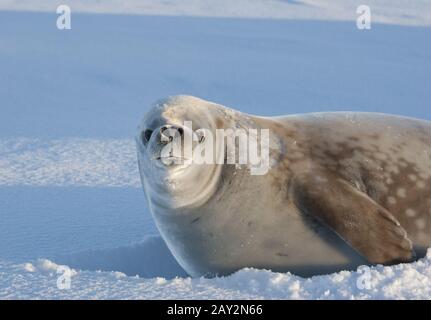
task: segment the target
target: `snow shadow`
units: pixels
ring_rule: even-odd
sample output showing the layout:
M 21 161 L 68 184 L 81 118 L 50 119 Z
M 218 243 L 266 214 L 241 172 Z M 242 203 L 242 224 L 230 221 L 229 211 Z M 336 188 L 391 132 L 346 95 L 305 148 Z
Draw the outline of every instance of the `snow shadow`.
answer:
M 142 278 L 147 278 L 162 277 L 167 279 L 171 279 L 177 277 L 187 277 L 186 273 L 177 262 L 160 236 L 149 236 L 141 242 L 132 245 L 103 250 L 91 250 L 56 258 L 56 263 L 65 264 L 75 269 L 95 271 L 118 271 L 130 276 L 138 276 Z
M 186 275 L 173 256 L 160 236 L 148 211 L 142 190 L 138 188 L 126 188 L 55 186 L 46 187 L 24 186 L 0 186 L 0 259 L 5 259 L 21 263 L 43 258 L 81 270 L 119 271 L 131 276 L 137 275 L 146 278 L 159 277 L 172 278 Z

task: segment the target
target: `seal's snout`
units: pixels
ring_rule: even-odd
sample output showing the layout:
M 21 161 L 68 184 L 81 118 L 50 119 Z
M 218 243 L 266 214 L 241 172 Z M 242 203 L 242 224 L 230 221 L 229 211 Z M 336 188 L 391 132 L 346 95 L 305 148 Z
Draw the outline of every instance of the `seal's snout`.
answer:
M 184 130 L 182 127 L 171 125 L 165 125 L 160 128 L 160 136 L 159 134 L 161 144 L 167 144 L 167 143 L 172 141 L 175 136 L 181 137 L 182 138 L 184 134 Z
M 170 125 L 166 124 L 154 130 L 149 128 L 144 129 L 140 134 L 140 140 L 145 147 L 150 141 L 155 136 L 155 142 L 159 144 L 164 145 L 172 141 L 175 137 L 182 138 L 184 135 L 184 129 L 180 126 Z

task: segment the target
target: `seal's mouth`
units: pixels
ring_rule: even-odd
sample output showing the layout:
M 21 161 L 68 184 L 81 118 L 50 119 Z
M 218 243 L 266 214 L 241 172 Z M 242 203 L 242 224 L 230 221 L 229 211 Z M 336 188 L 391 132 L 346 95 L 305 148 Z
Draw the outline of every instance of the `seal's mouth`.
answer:
M 166 170 L 170 171 L 172 170 L 176 171 L 178 170 L 182 171 L 187 169 L 191 167 L 193 165 L 193 161 L 187 160 L 187 158 L 174 156 L 167 156 L 163 157 L 159 156 L 154 158 L 155 163 L 158 168 L 162 170 Z
M 158 160 L 173 159 L 183 160 L 183 158 L 182 157 L 174 156 L 158 156 L 153 159 Z
M 183 158 L 173 156 L 163 157 L 159 156 L 154 158 L 156 159 L 154 160 L 158 160 L 173 159 L 181 159 Z
M 154 160 L 163 162 L 164 163 L 167 161 L 173 161 L 176 162 L 171 164 L 181 164 L 184 162 L 188 161 L 187 160 L 186 158 L 177 156 L 157 156 L 153 158 Z M 178 163 L 179 162 L 180 162 L 182 163 Z

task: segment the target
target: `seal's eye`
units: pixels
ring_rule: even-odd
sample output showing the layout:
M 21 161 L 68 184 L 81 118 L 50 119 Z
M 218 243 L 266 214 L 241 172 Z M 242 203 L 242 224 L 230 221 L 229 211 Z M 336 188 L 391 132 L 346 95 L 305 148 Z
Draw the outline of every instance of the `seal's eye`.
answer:
M 142 139 L 143 143 L 147 143 L 150 139 L 153 132 L 154 131 L 150 129 L 146 129 L 142 134 Z

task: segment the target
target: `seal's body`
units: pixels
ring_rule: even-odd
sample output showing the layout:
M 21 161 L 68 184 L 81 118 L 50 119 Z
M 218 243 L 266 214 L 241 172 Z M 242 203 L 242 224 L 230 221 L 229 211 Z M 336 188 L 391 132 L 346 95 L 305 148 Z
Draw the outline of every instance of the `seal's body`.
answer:
M 431 122 L 389 115 L 366 113 L 322 113 L 269 118 L 248 115 L 194 97 L 178 96 L 162 101 L 146 115 L 139 129 L 138 156 L 142 181 L 152 214 L 161 233 L 171 251 L 186 271 L 193 276 L 208 276 L 228 274 L 243 267 L 251 267 L 290 272 L 304 276 L 319 274 L 354 268 L 361 264 L 392 263 L 409 261 L 417 255 L 422 255 L 431 242 Z M 180 125 L 185 120 L 193 121 L 194 128 L 205 127 L 211 130 L 223 128 L 270 129 L 270 167 L 266 175 L 251 175 L 248 166 L 213 164 L 168 167 L 160 163 L 159 132 L 165 125 Z

